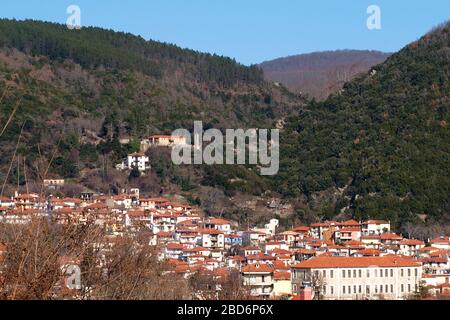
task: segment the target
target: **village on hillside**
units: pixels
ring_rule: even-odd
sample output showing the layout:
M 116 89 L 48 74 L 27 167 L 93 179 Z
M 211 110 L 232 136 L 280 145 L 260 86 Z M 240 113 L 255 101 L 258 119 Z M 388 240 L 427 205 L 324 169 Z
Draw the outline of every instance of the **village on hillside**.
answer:
M 425 241 L 410 239 L 392 232 L 390 222 L 377 220 L 359 221 L 327 221 L 306 226 L 298 226 L 281 233 L 278 219 L 269 220 L 262 228 L 245 226 L 219 217 L 204 217 L 200 209 L 167 197 L 147 197 L 140 194 L 139 189 L 132 189 L 115 196 L 96 195 L 91 192 L 85 192 L 78 198 L 41 197 L 37 194 L 16 194 L 11 197 L 0 197 L 0 223 L 11 225 L 27 225 L 36 217 L 45 218 L 57 225 L 79 225 L 93 223 L 104 229 L 108 241 L 113 245 L 119 238 L 130 237 L 143 228 L 148 231 L 147 243 L 157 249 L 159 260 L 167 262 L 167 272 L 187 278 L 197 273 L 202 273 L 219 280 L 234 272 L 238 273 L 243 286 L 247 287 L 254 299 L 287 299 L 302 300 L 325 299 L 410 299 L 425 291 L 428 297 L 450 295 L 450 237 L 446 235 Z M 0 259 L 10 248 L 0 243 Z M 72 257 L 64 257 L 61 267 L 70 262 Z

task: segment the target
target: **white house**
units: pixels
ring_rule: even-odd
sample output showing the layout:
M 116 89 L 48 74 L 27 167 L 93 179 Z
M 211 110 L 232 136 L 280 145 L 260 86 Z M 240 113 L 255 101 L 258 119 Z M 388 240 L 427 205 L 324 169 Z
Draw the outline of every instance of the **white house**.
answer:
M 450 249 L 450 237 L 446 236 L 447 237 L 442 236 L 431 240 L 431 245 L 436 248 L 443 249 L 445 250 Z
M 367 220 L 369 221 L 365 221 L 361 224 L 362 230 L 362 236 L 379 235 L 385 233 L 389 233 L 391 229 L 389 221 L 379 220 Z
M 149 169 L 150 169 L 150 164 L 149 157 L 148 157 L 143 153 L 132 153 L 127 156 L 127 160 L 116 166 L 116 169 L 121 170 L 131 169 L 136 168 L 140 171 L 143 172 Z
M 274 286 L 273 281 L 273 275 L 274 269 L 265 264 L 251 264 L 242 268 L 241 273 L 244 285 L 249 287 L 252 295 L 261 298 L 269 298 L 272 294 Z
M 227 234 L 231 232 L 231 222 L 227 220 L 219 218 L 211 218 L 205 222 L 205 227 L 215 229 L 224 233 L 228 233 Z

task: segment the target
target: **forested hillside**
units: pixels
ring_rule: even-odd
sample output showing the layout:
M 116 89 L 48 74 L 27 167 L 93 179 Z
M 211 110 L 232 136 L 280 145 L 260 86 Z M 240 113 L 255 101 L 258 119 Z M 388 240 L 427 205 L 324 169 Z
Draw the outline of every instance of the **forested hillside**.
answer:
M 283 194 L 291 196 L 305 195 L 307 203 L 315 202 L 322 195 L 327 194 L 329 202 L 321 201 L 326 209 L 322 214 L 329 217 L 347 211 L 357 218 L 375 217 L 389 219 L 397 226 L 408 221 L 417 221 L 419 216 L 425 214 L 430 219 L 438 220 L 450 213 L 450 129 L 450 57 L 449 40 L 450 24 L 447 23 L 426 35 L 417 42 L 412 43 L 367 74 L 345 85 L 342 93 L 334 95 L 322 103 L 312 103 L 298 115 L 289 119 L 281 146 L 282 154 L 281 173 L 277 176 L 276 185 Z
M 291 203 L 296 216 L 282 216 L 282 223 L 289 225 L 292 219 L 309 222 L 351 215 L 357 219 L 382 218 L 391 220 L 396 227 L 426 218 L 437 223 L 448 217 L 450 192 L 450 83 L 449 23 L 440 27 L 344 86 L 342 91 L 322 102 L 306 101 L 304 97 L 290 92 L 285 87 L 264 81 L 262 72 L 256 67 L 245 67 L 230 59 L 192 51 L 126 34 L 94 28 L 71 31 L 61 25 L 32 21 L 0 20 L 0 160 L 0 180 L 3 194 L 10 194 L 18 188 L 22 191 L 39 191 L 45 176 L 65 177 L 72 189 L 62 190 L 70 196 L 85 187 L 105 193 L 118 193 L 123 188 L 139 186 L 144 193 L 162 193 L 183 194 L 191 203 L 200 204 L 208 213 L 263 223 L 262 216 L 272 218 L 276 213 L 265 211 L 267 199 L 281 195 Z M 203 120 L 205 128 L 267 128 L 282 127 L 280 173 L 272 178 L 261 177 L 251 166 L 173 166 L 168 151 L 150 151 L 152 170 L 145 176 L 136 176 L 114 169 L 127 153 L 138 150 L 140 138 L 147 134 L 167 134 L 178 128 L 192 128 L 194 120 Z M 129 143 L 123 143 L 123 138 L 131 139 Z
M 120 188 L 137 185 L 145 192 L 159 192 L 161 188 L 178 188 L 185 191 L 194 190 L 201 185 L 222 188 L 228 195 L 237 190 L 259 194 L 268 187 L 256 172 L 243 167 L 223 168 L 208 171 L 201 168 L 184 168 L 172 166 L 167 154 L 153 154 L 151 159 L 153 167 L 151 174 L 145 177 L 130 177 L 113 169 L 127 153 L 137 150 L 139 139 L 148 134 L 169 134 L 176 128 L 192 128 L 194 120 L 202 120 L 205 128 L 273 128 L 280 119 L 300 108 L 304 100 L 283 88 L 265 82 L 260 68 L 240 65 L 231 59 L 187 50 L 172 45 L 150 41 L 132 35 L 94 28 L 71 30 L 62 25 L 32 21 L 18 21 L 0 20 L 0 95 L 2 95 L 0 119 L 0 129 L 5 129 L 0 138 L 0 182 L 6 181 L 5 192 L 9 194 L 18 187 L 24 189 L 41 183 L 44 176 L 55 175 L 103 192 L 119 192 Z M 131 144 L 119 144 L 121 138 L 131 138 Z

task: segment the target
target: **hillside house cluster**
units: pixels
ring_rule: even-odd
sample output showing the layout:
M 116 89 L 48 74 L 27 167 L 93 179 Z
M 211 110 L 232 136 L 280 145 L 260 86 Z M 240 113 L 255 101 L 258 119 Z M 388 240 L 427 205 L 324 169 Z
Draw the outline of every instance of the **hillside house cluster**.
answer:
M 140 172 L 144 172 L 151 169 L 149 157 L 145 153 L 152 147 L 172 147 L 178 145 L 186 145 L 186 138 L 182 136 L 156 135 L 150 135 L 141 140 L 140 147 L 140 151 L 134 153 L 128 154 L 127 158 L 121 163 L 116 165 L 116 169 L 122 171 L 127 170 L 131 170 L 137 168 Z
M 110 240 L 132 235 L 142 227 L 149 232 L 148 243 L 157 248 L 159 260 L 167 262 L 169 272 L 188 278 L 199 271 L 216 276 L 225 277 L 233 272 L 239 272 L 242 282 L 256 298 L 265 299 L 406 299 L 424 288 L 432 295 L 449 295 L 450 283 L 450 240 L 447 235 L 426 241 L 405 238 L 392 232 L 389 221 L 370 220 L 359 222 L 354 220 L 342 221 L 328 221 L 279 231 L 279 220 L 273 219 L 262 228 L 250 228 L 241 226 L 236 222 L 217 217 L 204 217 L 200 209 L 165 197 L 148 197 L 140 195 L 138 190 L 134 189 L 115 196 L 94 195 L 77 198 L 43 198 L 36 194 L 17 194 L 13 197 L 0 197 L 0 222 L 12 224 L 28 224 L 34 216 L 45 217 L 57 224 L 85 224 L 90 222 L 103 227 Z

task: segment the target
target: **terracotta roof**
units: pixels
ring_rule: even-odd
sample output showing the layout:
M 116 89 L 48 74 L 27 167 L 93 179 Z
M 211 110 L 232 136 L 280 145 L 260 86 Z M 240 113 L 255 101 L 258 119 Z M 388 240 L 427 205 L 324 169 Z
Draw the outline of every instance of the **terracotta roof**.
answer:
M 393 256 L 377 257 L 332 257 L 320 256 L 303 262 L 296 265 L 292 266 L 292 268 L 302 269 L 321 268 L 365 268 L 373 266 L 382 267 L 413 267 L 420 266 L 420 263 L 413 260 L 400 257 Z
M 201 229 L 195 230 L 198 232 L 202 234 L 206 234 L 215 235 L 223 234 L 223 232 L 221 232 L 215 229 L 209 229 L 205 228 L 207 229 Z
M 166 245 L 166 248 L 172 250 L 182 250 L 184 249 L 184 245 L 183 244 L 175 243 L 170 243 Z
M 337 223 L 337 225 L 342 226 L 360 226 L 360 223 L 354 220 L 349 220 L 345 221 Z
M 355 240 L 352 240 L 344 242 L 344 246 L 348 247 L 351 246 L 349 247 L 354 246 L 359 246 L 363 245 L 363 242 Z
M 277 280 L 291 280 L 291 273 L 286 271 L 274 271 L 274 279 Z
M 424 242 L 420 240 L 412 239 L 405 239 L 400 242 L 400 245 L 424 245 Z
M 291 251 L 283 249 L 277 248 L 273 248 L 275 249 L 271 250 L 271 252 L 277 254 L 275 255 L 287 254 L 285 255 L 290 255 L 291 253 Z
M 440 251 L 440 249 L 435 247 L 429 246 L 428 246 L 421 248 L 420 251 L 429 251 L 431 252 L 436 251 Z
M 86 209 L 101 209 L 109 207 L 106 204 L 102 203 L 94 203 L 86 207 Z
M 360 229 L 359 228 L 351 227 L 345 227 L 341 229 L 335 232 L 360 232 Z
M 303 249 L 299 249 L 295 251 L 295 252 L 299 254 L 310 255 L 315 255 L 316 253 L 316 251 L 315 250 Z
M 366 221 L 365 221 L 361 224 L 374 224 L 378 225 L 383 224 L 389 224 L 389 222 L 384 220 L 368 220 Z
M 380 256 L 381 253 L 380 250 L 374 249 L 365 249 L 358 252 L 358 253 L 363 255 L 364 256 Z
M 127 156 L 131 157 L 144 157 L 145 155 L 145 153 L 141 152 L 134 152 L 136 153 L 132 153 Z
M 244 267 L 243 267 L 241 271 L 244 273 L 272 273 L 274 269 L 265 264 L 252 264 Z
M 432 240 L 431 241 L 432 244 L 450 244 L 450 237 L 446 237 L 443 236 L 436 238 Z
M 323 223 L 317 223 L 311 224 L 311 227 L 330 227 L 331 225 L 331 223 L 330 222 L 327 222 Z
M 381 234 L 380 237 L 381 240 L 402 240 L 403 238 L 403 237 L 398 235 L 394 233 L 383 233 L 385 234 Z
M 293 229 L 292 230 L 292 231 L 297 232 L 308 232 L 310 229 L 310 227 L 304 226 L 301 226 L 297 227 Z
M 276 260 L 276 257 L 275 257 L 261 253 L 258 254 L 254 255 L 251 255 L 246 258 L 249 260 Z
M 205 223 L 209 224 L 220 225 L 224 225 L 231 224 L 231 222 L 227 220 L 219 218 L 214 218 L 209 220 Z

